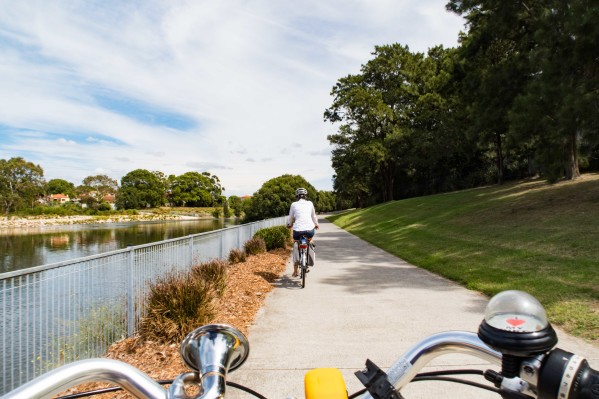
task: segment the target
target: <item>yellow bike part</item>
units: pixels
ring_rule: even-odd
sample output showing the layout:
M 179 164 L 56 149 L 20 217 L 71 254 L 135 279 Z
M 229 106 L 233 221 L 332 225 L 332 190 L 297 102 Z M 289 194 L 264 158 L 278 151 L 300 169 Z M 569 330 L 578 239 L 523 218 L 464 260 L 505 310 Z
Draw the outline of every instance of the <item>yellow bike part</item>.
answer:
M 341 373 L 337 368 L 319 368 L 317 369 L 313 369 L 306 373 L 304 381 L 305 389 L 305 399 L 347 399 L 348 397 L 346 386 Z

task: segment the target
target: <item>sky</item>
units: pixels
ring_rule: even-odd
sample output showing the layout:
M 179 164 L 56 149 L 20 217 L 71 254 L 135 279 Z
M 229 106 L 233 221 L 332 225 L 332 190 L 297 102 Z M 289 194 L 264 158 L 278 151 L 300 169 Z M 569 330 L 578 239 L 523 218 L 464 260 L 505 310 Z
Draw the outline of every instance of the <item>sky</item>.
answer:
M 131 170 L 144 169 L 177 175 L 192 171 L 205 172 L 218 176 L 227 195 L 253 195 L 267 180 L 286 174 L 301 175 L 318 190 L 333 190 L 332 149 L 326 137 L 339 127 L 323 120 L 323 113 L 333 103 L 329 92 L 340 78 L 360 72 L 360 67 L 371 59 L 374 46 L 397 43 L 408 45 L 411 51 L 424 52 L 434 46 L 457 47 L 458 33 L 464 29 L 464 19 L 445 10 L 446 0 L 101 0 L 0 0 L 0 160 L 19 156 L 42 167 L 46 181 L 58 178 L 80 185 L 86 176 L 106 175 L 118 181 Z

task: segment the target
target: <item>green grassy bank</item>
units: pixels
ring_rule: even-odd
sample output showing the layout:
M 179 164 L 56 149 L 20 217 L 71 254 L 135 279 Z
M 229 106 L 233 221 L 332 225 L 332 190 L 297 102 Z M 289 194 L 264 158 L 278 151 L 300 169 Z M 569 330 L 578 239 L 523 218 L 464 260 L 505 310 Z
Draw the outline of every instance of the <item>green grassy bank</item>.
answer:
M 415 265 L 451 279 L 469 288 L 491 296 L 503 290 L 514 289 L 526 291 L 538 298 L 545 307 L 552 323 L 560 326 L 574 335 L 599 343 L 599 174 L 583 175 L 580 180 L 550 185 L 543 181 L 530 181 L 396 201 L 331 217 L 335 224 L 385 250 Z

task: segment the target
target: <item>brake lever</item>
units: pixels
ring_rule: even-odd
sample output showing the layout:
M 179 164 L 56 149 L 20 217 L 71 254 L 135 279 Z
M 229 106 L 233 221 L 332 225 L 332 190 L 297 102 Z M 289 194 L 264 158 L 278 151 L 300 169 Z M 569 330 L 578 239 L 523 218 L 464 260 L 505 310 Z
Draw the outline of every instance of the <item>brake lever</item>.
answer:
M 402 395 L 394 389 L 393 385 L 389 382 L 387 374 L 382 370 L 373 362 L 369 358 L 366 361 L 366 369 L 354 373 L 359 380 L 363 384 L 374 399 L 404 399 Z

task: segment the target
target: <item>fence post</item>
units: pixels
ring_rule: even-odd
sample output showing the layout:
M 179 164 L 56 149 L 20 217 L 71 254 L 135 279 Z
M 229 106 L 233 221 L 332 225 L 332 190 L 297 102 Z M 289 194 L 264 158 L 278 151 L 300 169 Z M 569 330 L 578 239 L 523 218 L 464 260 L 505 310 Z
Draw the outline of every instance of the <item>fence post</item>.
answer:
M 134 247 L 128 246 L 129 251 L 128 254 L 128 289 L 127 312 L 127 325 L 128 337 L 132 336 L 135 331 L 135 319 L 134 288 L 133 274 L 134 262 Z
M 219 250 L 220 255 L 220 259 L 224 259 L 224 235 L 221 231 L 219 243 L 220 247 L 220 252 Z
M 188 243 L 189 251 L 189 267 L 192 267 L 193 265 L 193 235 L 189 235 L 189 245 Z

